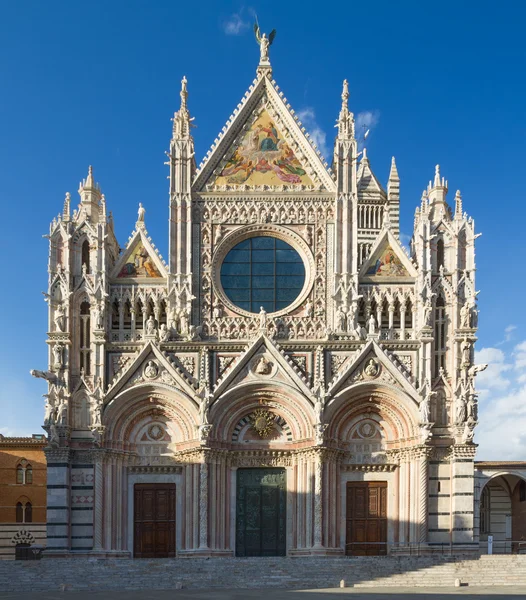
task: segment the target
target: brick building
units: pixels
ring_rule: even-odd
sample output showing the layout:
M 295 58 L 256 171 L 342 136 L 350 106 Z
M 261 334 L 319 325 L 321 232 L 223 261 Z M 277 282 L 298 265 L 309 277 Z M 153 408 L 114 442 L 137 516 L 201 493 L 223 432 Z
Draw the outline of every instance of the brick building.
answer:
M 17 541 L 40 545 L 45 544 L 46 532 L 46 458 L 43 450 L 47 442 L 45 435 L 34 435 L 30 437 L 6 437 L 0 434 L 0 558 L 13 558 Z

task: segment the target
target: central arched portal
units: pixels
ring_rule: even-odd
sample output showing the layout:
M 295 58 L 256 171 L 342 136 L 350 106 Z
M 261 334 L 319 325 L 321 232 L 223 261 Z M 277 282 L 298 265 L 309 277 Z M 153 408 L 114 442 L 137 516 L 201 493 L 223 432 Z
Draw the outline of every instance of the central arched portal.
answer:
M 242 468 L 237 470 L 236 501 L 236 556 L 286 556 L 286 468 Z

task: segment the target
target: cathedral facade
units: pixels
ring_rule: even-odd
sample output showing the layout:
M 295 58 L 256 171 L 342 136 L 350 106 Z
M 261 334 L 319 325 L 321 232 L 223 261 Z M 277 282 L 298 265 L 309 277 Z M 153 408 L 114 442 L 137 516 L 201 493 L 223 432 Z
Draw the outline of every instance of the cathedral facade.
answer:
M 151 557 L 208 556 L 383 555 L 418 546 L 429 553 L 445 544 L 467 551 L 479 542 L 474 512 L 474 429 L 478 420 L 474 377 L 483 366 L 473 364 L 477 322 L 473 220 L 464 213 L 459 191 L 451 207 L 445 199 L 449 187 L 437 168 L 416 209 L 410 254 L 399 242 L 400 179 L 393 159 L 385 189 L 374 174 L 365 150 L 359 152 L 346 81 L 343 90 L 331 167 L 324 160 L 273 79 L 267 45 L 262 43 L 257 75 L 199 167 L 195 163 L 186 78 L 182 81 L 180 109 L 174 114 L 170 151 L 169 254 L 165 262 L 148 235 L 143 206 L 125 249 L 119 247 L 105 199 L 90 169 L 79 189 L 80 203 L 74 211 L 67 193 L 62 214 L 52 222 L 49 234 L 49 370 L 32 372 L 48 381 L 44 429 L 48 432 L 47 554 Z

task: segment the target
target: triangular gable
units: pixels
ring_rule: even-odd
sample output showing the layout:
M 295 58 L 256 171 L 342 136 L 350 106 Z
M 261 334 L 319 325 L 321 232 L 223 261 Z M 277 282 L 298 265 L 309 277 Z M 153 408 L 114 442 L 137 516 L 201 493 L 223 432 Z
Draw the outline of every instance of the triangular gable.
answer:
M 227 389 L 229 390 L 239 385 L 245 381 L 254 381 L 268 378 L 268 383 L 283 384 L 288 384 L 308 397 L 312 397 L 312 392 L 297 366 L 293 364 L 291 359 L 284 354 L 265 334 L 261 334 L 237 360 L 236 364 L 231 367 L 222 379 L 218 381 L 213 391 L 214 400 L 220 397 Z M 267 362 L 265 371 L 256 379 L 259 367 L 258 362 L 263 357 Z
M 135 384 L 137 385 L 144 384 L 166 385 L 176 387 L 187 394 L 191 398 L 196 399 L 197 393 L 185 379 L 181 376 L 168 359 L 154 344 L 148 342 L 125 369 L 118 374 L 117 379 L 113 382 L 104 399 L 106 405 L 128 386 Z M 149 362 L 153 362 L 153 371 L 147 371 Z
M 117 262 L 111 274 L 112 279 L 131 279 L 138 280 L 167 278 L 167 274 L 165 266 L 148 238 L 146 230 L 142 227 L 135 230 L 131 237 L 126 249 Z
M 386 197 L 386 193 L 381 184 L 370 167 L 370 163 L 366 153 L 366 148 L 363 151 L 363 156 L 357 174 L 357 188 L 358 192 L 378 193 L 385 197 Z
M 409 258 L 404 251 L 400 243 L 394 236 L 389 229 L 385 228 L 379 235 L 374 243 L 369 256 L 360 269 L 359 276 L 361 280 L 365 278 L 380 282 L 384 280 L 390 281 L 394 279 L 401 280 L 416 279 L 417 273 Z
M 416 402 L 419 397 L 416 389 L 402 374 L 395 366 L 390 358 L 374 340 L 369 340 L 354 361 L 335 378 L 329 386 L 328 393 L 330 396 L 334 396 L 344 389 L 355 384 L 371 382 L 376 382 L 399 387 L 409 394 Z
M 324 160 L 314 146 L 280 93 L 268 78 L 264 77 L 254 83 L 223 130 L 197 172 L 193 187 L 195 191 L 218 191 L 255 188 L 260 189 L 320 190 L 335 191 L 335 183 Z

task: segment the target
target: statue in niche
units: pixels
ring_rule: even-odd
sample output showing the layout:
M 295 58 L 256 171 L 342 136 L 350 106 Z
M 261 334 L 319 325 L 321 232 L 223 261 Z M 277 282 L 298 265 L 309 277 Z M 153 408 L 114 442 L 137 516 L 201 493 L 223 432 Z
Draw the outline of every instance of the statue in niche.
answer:
M 471 328 L 471 310 L 468 300 L 463 305 L 460 310 L 460 328 Z
M 259 329 L 263 331 L 267 330 L 268 323 L 268 319 L 266 310 L 261 305 L 259 315 Z
M 255 365 L 254 372 L 258 374 L 267 375 L 271 373 L 273 364 L 265 356 L 261 356 L 258 360 Z
M 429 327 L 431 324 L 432 308 L 432 304 L 431 299 L 428 298 L 425 303 L 424 305 L 423 312 L 423 326 Z
M 337 308 L 336 313 L 336 329 L 338 332 L 342 332 L 346 330 L 345 324 L 346 318 L 345 314 L 341 305 L 340 304 Z
M 44 425 L 50 424 L 53 423 L 54 419 L 53 420 L 54 414 L 54 407 L 52 403 L 50 403 L 49 399 L 47 399 L 45 405 Z
M 170 332 L 167 327 L 167 325 L 163 323 L 162 325 L 161 323 L 159 334 L 160 340 L 164 342 L 168 342 L 170 339 Z
M 95 402 L 95 403 L 92 409 L 92 417 L 91 415 L 92 422 L 91 424 L 96 427 L 102 425 L 102 406 L 100 402 Z
M 347 329 L 348 333 L 354 333 L 356 329 L 356 306 L 354 302 L 351 302 L 348 313 L 347 314 Z
M 214 306 L 213 309 L 213 318 L 216 319 L 221 318 L 223 313 L 221 304 L 217 302 Z
M 368 331 L 369 335 L 374 335 L 376 332 L 376 320 L 373 314 L 371 312 L 371 314 L 368 321 Z
M 104 328 L 104 310 L 102 306 L 101 305 L 97 305 L 95 312 L 95 329 L 99 330 L 103 330 Z
M 461 393 L 460 397 L 457 399 L 456 416 L 456 425 L 462 425 L 466 421 L 467 415 L 467 404 L 466 400 L 465 393 Z
M 305 306 L 305 315 L 307 318 L 311 318 L 313 314 L 313 306 L 310 300 L 307 300 L 307 302 Z
M 63 348 L 62 344 L 56 344 L 53 349 L 54 363 L 53 367 L 60 370 L 63 366 Z
M 64 305 L 60 304 L 56 308 L 54 319 L 55 324 L 57 331 L 64 332 L 65 330 L 66 318 Z
M 151 313 L 146 322 L 146 334 L 150 336 L 156 335 L 155 334 L 155 320 L 152 314 Z
M 211 399 L 209 394 L 205 393 L 200 405 L 199 410 L 200 421 L 200 425 L 208 425 L 209 421 L 208 417 L 209 413 L 210 401 Z
M 466 336 L 461 344 L 461 364 L 464 366 L 468 366 L 471 362 L 471 343 L 467 340 Z
M 68 406 L 67 408 L 67 403 L 64 399 L 59 405 L 58 407 L 57 418 L 57 423 L 60 425 L 67 425 L 67 412 Z
M 189 316 L 189 312 L 187 309 L 183 309 L 180 314 L 180 332 L 183 336 L 188 334 L 190 329 Z

